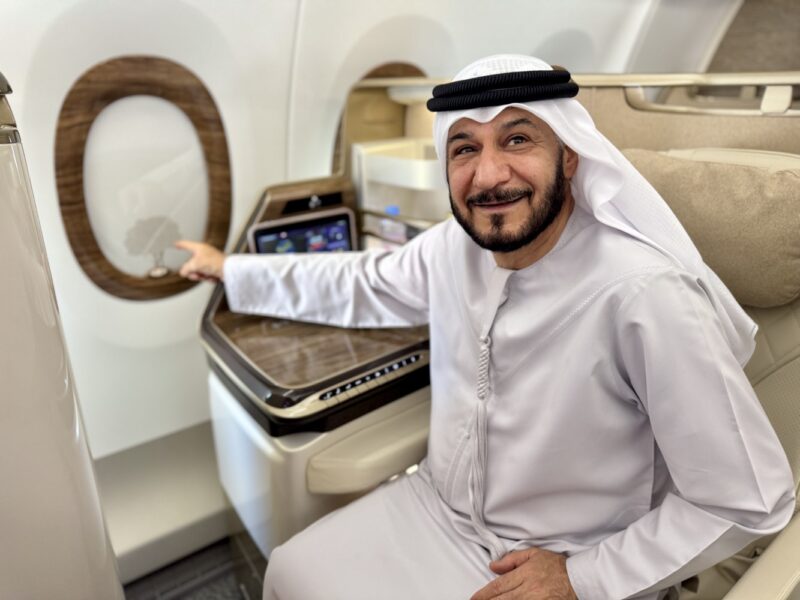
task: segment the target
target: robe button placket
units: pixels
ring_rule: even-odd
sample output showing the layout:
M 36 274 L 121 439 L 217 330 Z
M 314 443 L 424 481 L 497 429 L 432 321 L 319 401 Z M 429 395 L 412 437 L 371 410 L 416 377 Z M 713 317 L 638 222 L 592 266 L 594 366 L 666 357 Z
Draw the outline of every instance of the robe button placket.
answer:
M 488 433 L 487 406 L 491 339 L 488 335 L 483 335 L 479 339 L 478 375 L 477 390 L 478 401 L 475 408 L 474 427 L 474 437 L 472 441 L 472 458 L 468 482 L 470 517 L 477 534 L 490 553 L 492 560 L 498 560 L 505 552 L 504 546 L 497 536 L 486 525 L 484 513 L 485 479 L 486 474 Z
M 490 336 L 480 336 L 479 341 L 478 382 L 477 391 L 477 395 L 480 401 L 485 401 L 487 397 L 488 393 L 489 367 L 491 340 Z

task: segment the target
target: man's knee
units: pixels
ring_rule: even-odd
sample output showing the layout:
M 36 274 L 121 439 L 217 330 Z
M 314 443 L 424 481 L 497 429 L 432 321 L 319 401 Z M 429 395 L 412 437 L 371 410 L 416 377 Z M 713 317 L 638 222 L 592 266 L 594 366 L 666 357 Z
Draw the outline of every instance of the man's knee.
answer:
M 291 576 L 290 570 L 292 562 L 287 555 L 291 553 L 291 549 L 284 545 L 276 548 L 270 554 L 264 579 L 263 600 L 292 600 L 295 596 L 291 590 L 292 581 L 298 579 Z

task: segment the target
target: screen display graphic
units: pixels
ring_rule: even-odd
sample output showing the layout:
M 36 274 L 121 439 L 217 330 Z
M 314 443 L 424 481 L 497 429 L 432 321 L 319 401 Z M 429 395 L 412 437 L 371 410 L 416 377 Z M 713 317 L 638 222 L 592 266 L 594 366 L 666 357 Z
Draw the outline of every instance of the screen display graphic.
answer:
M 353 249 L 352 242 L 350 238 L 350 224 L 348 219 L 340 214 L 327 218 L 304 223 L 295 223 L 278 227 L 261 229 L 254 232 L 255 252 L 260 253 L 272 253 L 283 254 L 290 253 L 331 252 L 348 251 Z

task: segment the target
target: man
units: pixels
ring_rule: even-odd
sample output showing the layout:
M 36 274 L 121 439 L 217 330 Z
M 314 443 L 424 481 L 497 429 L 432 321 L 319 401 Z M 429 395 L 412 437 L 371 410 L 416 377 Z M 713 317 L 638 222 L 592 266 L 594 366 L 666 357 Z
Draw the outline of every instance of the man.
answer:
M 437 111 L 433 140 L 450 188 L 454 220 L 440 224 L 393 253 L 292 257 L 224 256 L 206 246 L 181 244 L 194 255 L 181 272 L 191 278 L 223 278 L 232 309 L 349 326 L 380 327 L 431 323 L 432 412 L 428 456 L 416 474 L 394 481 L 316 523 L 272 553 L 265 582 L 265 600 L 439 598 L 443 599 L 660 598 L 680 581 L 728 556 L 752 540 L 783 528 L 793 512 L 794 492 L 788 462 L 742 370 L 753 349 L 754 325 L 707 266 L 661 198 L 596 129 L 584 109 L 574 100 L 575 84 L 540 60 L 522 56 L 495 56 L 475 62 L 456 76 L 456 83 L 437 88 L 428 107 Z

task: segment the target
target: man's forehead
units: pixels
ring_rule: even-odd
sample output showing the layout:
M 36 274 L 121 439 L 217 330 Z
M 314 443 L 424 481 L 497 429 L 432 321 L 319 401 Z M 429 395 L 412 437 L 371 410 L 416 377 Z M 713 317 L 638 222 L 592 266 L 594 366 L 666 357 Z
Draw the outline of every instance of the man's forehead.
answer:
M 546 132 L 552 132 L 551 128 L 541 119 L 529 111 L 516 107 L 507 107 L 497 114 L 493 119 L 486 123 L 481 123 L 467 117 L 462 117 L 452 124 L 449 130 L 449 136 L 461 132 L 465 132 L 485 125 L 490 127 L 499 126 L 516 122 L 527 124 L 536 129 Z

